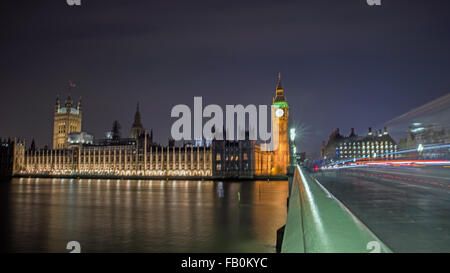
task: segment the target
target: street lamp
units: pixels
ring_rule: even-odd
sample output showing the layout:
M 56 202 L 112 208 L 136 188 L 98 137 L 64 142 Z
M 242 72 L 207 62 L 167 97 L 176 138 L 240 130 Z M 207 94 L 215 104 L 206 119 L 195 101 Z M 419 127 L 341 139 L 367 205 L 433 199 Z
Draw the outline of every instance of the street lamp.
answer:
M 290 138 L 292 142 L 294 142 L 296 135 L 295 128 L 291 128 L 290 131 Z
M 291 148 L 292 154 L 291 159 L 291 163 L 292 165 L 296 165 L 296 152 L 297 150 L 295 146 L 295 142 L 296 132 L 295 128 L 291 128 L 290 131 Z
M 423 151 L 424 149 L 423 145 L 421 144 L 419 144 L 417 150 L 419 153 Z

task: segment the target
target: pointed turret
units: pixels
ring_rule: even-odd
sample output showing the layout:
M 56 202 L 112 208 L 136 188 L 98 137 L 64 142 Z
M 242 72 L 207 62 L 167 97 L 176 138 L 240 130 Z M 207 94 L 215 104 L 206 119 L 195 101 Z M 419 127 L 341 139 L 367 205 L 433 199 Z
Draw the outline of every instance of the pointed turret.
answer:
M 275 106 L 276 105 L 280 107 L 288 107 L 288 105 L 286 101 L 286 97 L 284 95 L 284 91 L 283 86 L 281 83 L 281 74 L 282 73 L 278 72 L 278 78 L 277 87 L 275 91 L 275 98 L 273 98 L 273 102 Z
M 60 107 L 60 102 L 59 95 L 57 95 L 55 105 L 55 112 L 58 112 Z
M 137 104 L 135 115 L 133 126 L 134 127 L 142 127 L 141 118 L 139 107 L 139 101 Z
M 136 139 L 143 135 L 144 131 L 144 129 L 141 120 L 141 116 L 139 108 L 139 101 L 137 104 L 136 111 L 133 124 L 131 130 L 130 135 L 132 138 L 136 138 Z
M 65 106 L 68 110 L 69 109 L 72 107 L 73 103 L 73 101 L 70 95 L 69 94 L 65 101 Z
M 283 90 L 281 82 L 281 74 L 279 71 L 278 75 L 278 79 L 277 88 L 275 89 L 279 90 Z

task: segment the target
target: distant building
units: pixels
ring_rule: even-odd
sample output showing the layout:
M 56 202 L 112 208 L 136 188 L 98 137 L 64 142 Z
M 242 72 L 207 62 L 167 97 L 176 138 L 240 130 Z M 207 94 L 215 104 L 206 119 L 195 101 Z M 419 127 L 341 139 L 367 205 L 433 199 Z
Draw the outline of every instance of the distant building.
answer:
M 70 133 L 82 131 L 82 111 L 81 98 L 78 102 L 78 104 L 75 108 L 73 100 L 68 96 L 63 106 L 60 105 L 59 97 L 57 97 L 55 106 L 54 110 L 53 135 L 53 149 L 64 149 L 68 148 L 68 137 Z
M 349 136 L 344 136 L 340 134 L 339 129 L 334 130 L 330 136 L 328 142 L 323 141 L 321 149 L 321 159 L 336 160 L 374 159 L 391 159 L 396 157 L 397 148 L 398 148 L 396 143 L 389 134 L 386 127 L 385 127 L 383 131 L 379 130 L 374 133 L 370 127 L 366 136 L 360 136 L 356 135 L 353 128 L 352 128 Z
M 254 173 L 254 141 L 249 140 L 249 134 L 247 130 L 246 135 L 246 140 L 238 140 L 234 141 L 226 140 L 218 140 L 214 139 L 212 142 L 212 149 L 213 153 L 212 158 L 213 176 L 217 178 L 252 178 Z

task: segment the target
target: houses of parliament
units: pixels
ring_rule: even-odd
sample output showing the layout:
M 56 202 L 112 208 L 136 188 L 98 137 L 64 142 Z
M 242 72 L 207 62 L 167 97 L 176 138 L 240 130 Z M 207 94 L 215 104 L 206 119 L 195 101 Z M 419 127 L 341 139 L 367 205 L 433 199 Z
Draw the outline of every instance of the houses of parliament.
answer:
M 252 140 L 213 140 L 209 143 L 204 141 L 186 142 L 176 146 L 174 141 L 169 139 L 168 145 L 159 145 L 153 141 L 153 131 L 146 131 L 142 123 L 139 105 L 137 105 L 133 123 L 128 137 L 121 137 L 121 127 L 118 122 L 114 122 L 111 131 L 106 134 L 106 138 L 97 139 L 82 130 L 83 112 L 81 98 L 76 104 L 69 95 L 62 105 L 58 97 L 54 107 L 53 130 L 53 143 L 52 148 L 37 149 L 33 142 L 28 150 L 24 141 L 16 139 L 10 142 L 11 165 L 10 170 L 11 174 L 16 176 L 81 177 L 132 177 L 185 178 L 251 179 L 262 177 L 285 177 L 289 163 L 290 145 L 288 136 L 289 120 L 289 108 L 279 75 L 273 101 L 272 122 L 280 129 L 271 138 L 279 143 L 276 149 L 272 151 L 267 151 L 262 144 Z

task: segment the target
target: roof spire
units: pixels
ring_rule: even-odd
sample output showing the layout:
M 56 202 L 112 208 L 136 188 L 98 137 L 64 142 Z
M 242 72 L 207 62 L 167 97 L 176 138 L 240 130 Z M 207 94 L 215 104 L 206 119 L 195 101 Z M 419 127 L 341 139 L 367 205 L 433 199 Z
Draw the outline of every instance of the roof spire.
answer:
M 284 94 L 284 90 L 281 83 L 281 74 L 279 71 L 278 76 L 278 80 L 276 88 L 276 95 L 273 101 L 274 104 L 277 103 L 280 105 L 281 102 L 284 102 L 283 107 L 287 107 L 286 98 Z
M 284 88 L 282 88 L 281 79 L 281 72 L 278 72 L 278 77 L 277 90 L 282 89 Z
M 142 127 L 140 111 L 139 110 L 139 102 L 137 102 L 136 113 L 135 112 L 135 117 L 133 125 L 133 127 Z

